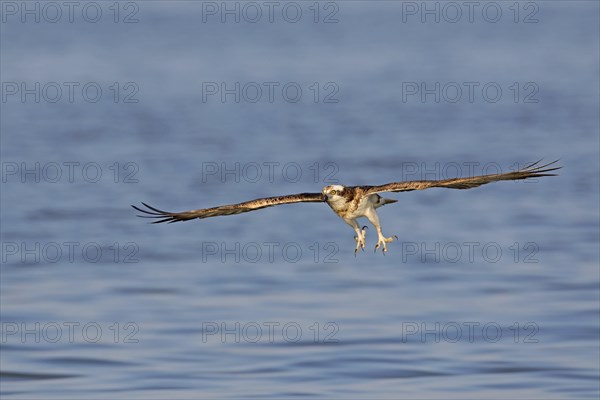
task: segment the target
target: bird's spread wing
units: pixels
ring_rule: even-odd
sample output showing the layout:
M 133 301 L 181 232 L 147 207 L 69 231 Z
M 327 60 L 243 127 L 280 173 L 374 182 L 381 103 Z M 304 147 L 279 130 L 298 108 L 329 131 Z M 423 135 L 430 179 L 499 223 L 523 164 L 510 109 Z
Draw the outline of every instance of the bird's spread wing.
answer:
M 507 180 L 519 180 L 531 178 L 557 175 L 548 172 L 555 171 L 562 167 L 552 167 L 558 160 L 543 165 L 539 165 L 540 161 L 531 164 L 520 170 L 506 173 L 485 175 L 462 178 L 457 178 L 442 180 L 431 180 L 415 181 L 395 182 L 377 186 L 364 186 L 362 187 L 366 194 L 370 194 L 384 192 L 399 192 L 417 190 L 422 190 L 435 187 L 458 189 L 469 189 L 492 182 Z
M 158 219 L 152 223 L 155 223 L 184 221 L 198 218 L 199 219 L 225 215 L 232 215 L 256 210 L 277 205 L 304 202 L 323 202 L 325 197 L 320 193 L 302 193 L 300 194 L 263 198 L 253 200 L 237 204 L 220 206 L 211 208 L 192 210 L 181 212 L 168 212 L 160 210 L 143 203 L 146 209 L 142 209 L 132 205 L 134 209 L 146 215 L 137 215 L 144 218 L 151 218 Z

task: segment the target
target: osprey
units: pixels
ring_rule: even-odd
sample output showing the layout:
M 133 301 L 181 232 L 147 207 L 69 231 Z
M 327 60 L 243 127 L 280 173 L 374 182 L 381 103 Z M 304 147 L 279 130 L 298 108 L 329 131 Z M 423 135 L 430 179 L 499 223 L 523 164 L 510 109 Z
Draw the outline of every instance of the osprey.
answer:
M 543 165 L 538 165 L 541 160 L 520 170 L 513 172 L 440 180 L 428 180 L 395 182 L 377 186 L 353 186 L 333 185 L 325 186 L 320 193 L 305 193 L 274 197 L 262 198 L 236 204 L 179 212 L 168 212 L 157 209 L 141 202 L 148 209 L 142 209 L 132 205 L 134 209 L 145 214 L 138 217 L 158 219 L 152 223 L 174 222 L 228 215 L 238 214 L 278 205 L 305 202 L 326 202 L 337 215 L 353 228 L 356 234 L 354 238 L 356 242 L 355 256 L 359 249 L 364 249 L 366 236 L 366 225 L 361 228 L 356 219 L 366 217 L 375 227 L 378 237 L 378 241 L 375 247 L 375 251 L 381 247 L 384 254 L 387 250 L 387 244 L 393 241 L 398 236 L 384 237 L 376 209 L 384 205 L 397 202 L 397 200 L 383 198 L 378 193 L 391 192 L 402 192 L 432 188 L 470 189 L 487 183 L 506 180 L 516 180 L 557 175 L 548 173 L 562 167 L 550 167 L 559 160 Z

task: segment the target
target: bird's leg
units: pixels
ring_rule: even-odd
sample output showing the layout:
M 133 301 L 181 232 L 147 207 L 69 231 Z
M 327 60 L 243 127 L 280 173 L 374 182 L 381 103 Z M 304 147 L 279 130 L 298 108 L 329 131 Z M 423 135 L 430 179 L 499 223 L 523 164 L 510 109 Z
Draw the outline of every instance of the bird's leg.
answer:
M 360 227 L 356 221 L 357 220 L 352 220 L 350 221 L 346 221 L 348 224 L 352 226 L 356 233 L 356 236 L 354 236 L 355 242 L 356 240 L 355 257 L 359 249 L 361 249 L 364 251 L 366 236 L 366 231 L 367 227 L 365 226 L 364 225 L 361 231 Z
M 387 246 L 386 243 L 390 243 L 391 242 L 395 239 L 397 240 L 399 238 L 395 235 L 390 237 L 384 237 L 380 230 L 378 233 L 378 242 L 375 247 L 374 251 L 377 251 L 382 245 L 382 251 L 384 255 L 387 250 Z
M 358 236 L 354 236 L 354 238 L 356 242 L 355 254 L 355 256 L 358 251 L 360 247 L 364 252 L 364 249 L 366 241 L 366 226 L 364 226 L 361 231 L 358 227 L 355 230 Z
M 387 244 L 398 238 L 397 236 L 385 237 L 382 232 L 378 216 L 374 210 L 366 215 L 370 222 L 375 226 L 377 233 L 378 237 L 378 241 L 374 249 L 375 253 L 381 246 L 382 248 L 382 252 L 384 255 L 387 250 Z
M 357 236 L 353 237 L 357 243 L 357 245 L 355 249 L 355 255 L 358 251 L 359 247 L 364 251 L 364 249 L 366 242 L 366 231 L 367 227 L 363 225 L 362 230 L 356 230 Z

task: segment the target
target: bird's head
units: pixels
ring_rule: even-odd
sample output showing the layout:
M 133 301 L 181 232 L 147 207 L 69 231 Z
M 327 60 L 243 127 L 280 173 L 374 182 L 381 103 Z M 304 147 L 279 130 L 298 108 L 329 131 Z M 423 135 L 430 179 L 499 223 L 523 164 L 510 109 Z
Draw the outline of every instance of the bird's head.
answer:
M 325 201 L 330 202 L 336 202 L 342 200 L 346 201 L 345 200 L 343 195 L 345 188 L 344 186 L 340 185 L 328 185 L 330 186 L 325 186 L 322 190 L 322 194 L 324 195 L 325 199 Z

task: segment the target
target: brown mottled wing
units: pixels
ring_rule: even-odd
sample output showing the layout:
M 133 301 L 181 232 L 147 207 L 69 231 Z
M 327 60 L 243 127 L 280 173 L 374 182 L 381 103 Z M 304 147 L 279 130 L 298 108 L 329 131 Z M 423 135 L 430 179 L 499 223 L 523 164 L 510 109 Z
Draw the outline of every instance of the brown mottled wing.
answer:
M 133 208 L 147 215 L 138 215 L 138 217 L 159 219 L 153 223 L 185 221 L 198 218 L 200 219 L 218 216 L 239 214 L 277 205 L 304 202 L 323 202 L 324 200 L 322 193 L 302 193 L 291 195 L 265 198 L 257 199 L 237 204 L 220 206 L 211 208 L 192 210 L 181 212 L 169 212 L 160 210 L 150 206 L 142 202 L 146 209 L 142 209 L 132 205 Z
M 366 194 L 370 194 L 384 192 L 399 192 L 417 190 L 422 190 L 435 187 L 458 189 L 469 189 L 492 182 L 507 180 L 517 180 L 547 176 L 556 176 L 556 174 L 547 173 L 562 168 L 560 167 L 552 167 L 558 160 L 552 162 L 544 165 L 539 165 L 540 161 L 533 163 L 518 171 L 505 173 L 476 176 L 464 178 L 458 178 L 442 180 L 434 180 L 395 182 L 377 186 L 370 186 L 362 187 Z

